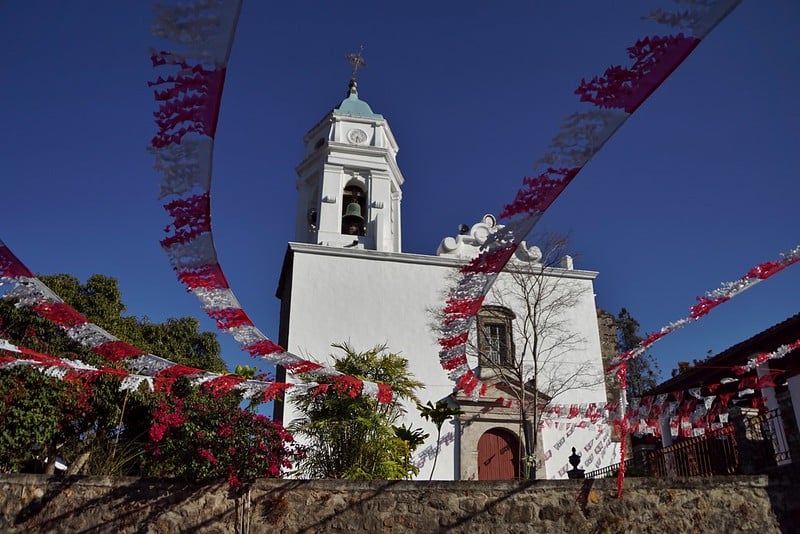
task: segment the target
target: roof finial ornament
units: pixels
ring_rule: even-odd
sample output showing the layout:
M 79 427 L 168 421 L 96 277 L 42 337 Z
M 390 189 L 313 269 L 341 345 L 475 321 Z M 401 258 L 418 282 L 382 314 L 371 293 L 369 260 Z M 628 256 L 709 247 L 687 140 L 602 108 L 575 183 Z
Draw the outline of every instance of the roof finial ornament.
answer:
M 345 56 L 348 62 L 352 64 L 352 69 L 351 78 L 349 84 L 348 94 L 357 94 L 357 83 L 356 79 L 357 75 L 357 70 L 361 67 L 366 67 L 367 65 L 362 55 L 364 45 L 362 44 L 357 52 L 351 53 Z

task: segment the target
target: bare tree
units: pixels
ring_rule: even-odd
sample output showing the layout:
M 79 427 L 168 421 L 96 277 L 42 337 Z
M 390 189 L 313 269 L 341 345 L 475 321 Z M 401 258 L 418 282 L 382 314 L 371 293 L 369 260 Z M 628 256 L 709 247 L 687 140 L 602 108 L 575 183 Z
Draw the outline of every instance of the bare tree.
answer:
M 518 407 L 522 439 L 520 456 L 524 458 L 526 477 L 535 478 L 536 466 L 539 461 L 536 456 L 543 403 L 556 401 L 570 391 L 597 386 L 602 380 L 600 368 L 586 358 L 579 359 L 573 353 L 587 342 L 568 320 L 569 311 L 577 305 L 587 289 L 580 287 L 576 280 L 564 276 L 554 267 L 563 267 L 562 262 L 572 262 L 571 257 L 565 255 L 566 238 L 551 235 L 544 238 L 544 255 L 537 246 L 520 250 L 493 287 L 487 300 L 492 303 L 484 306 L 478 317 L 475 336 L 469 348 L 478 358 L 482 378 L 492 376 L 514 396 L 514 405 Z M 508 309 L 514 315 L 503 321 L 498 320 Z M 511 329 L 504 333 L 504 326 Z

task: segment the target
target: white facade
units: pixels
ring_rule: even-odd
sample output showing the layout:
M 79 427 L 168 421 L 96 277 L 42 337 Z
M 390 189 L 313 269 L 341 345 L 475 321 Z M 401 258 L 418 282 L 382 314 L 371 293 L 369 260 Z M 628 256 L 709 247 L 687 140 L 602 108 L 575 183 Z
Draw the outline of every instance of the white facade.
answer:
M 330 344 L 345 342 L 358 351 L 382 345 L 408 359 L 413 377 L 426 385 L 417 395 L 423 404 L 448 398 L 454 391 L 454 385 L 438 362 L 437 316 L 456 270 L 477 253 L 479 244 L 498 227 L 490 215 L 457 237 L 444 239 L 435 256 L 400 252 L 400 187 L 404 181 L 395 161 L 397 146 L 384 118 L 374 114 L 353 90 L 349 97 L 306 135 L 306 157 L 298 168 L 298 193 L 297 242 L 289 243 L 277 294 L 281 301 L 280 343 L 290 351 L 316 361 L 327 361 L 333 350 Z M 567 392 L 569 396 L 555 401 L 570 403 L 606 402 L 593 287 L 594 272 L 574 269 L 570 258 L 565 257 L 563 268 L 548 269 L 548 276 L 576 293 L 575 303 L 563 312 L 562 323 L 578 340 L 564 356 L 564 365 L 583 365 L 582 370 L 598 375 L 596 385 Z M 518 434 L 518 423 L 492 423 L 489 414 L 479 412 L 471 421 L 455 421 L 443 427 L 440 453 L 433 478 L 445 480 L 477 477 L 475 442 L 478 428 L 504 427 Z M 550 451 L 550 457 L 538 476 L 561 478 L 572 447 L 593 449 L 600 439 L 596 428 L 571 430 L 571 437 L 556 448 L 565 431 L 546 428 L 542 433 L 541 451 Z M 343 233 L 342 216 L 346 207 L 342 201 L 348 186 L 355 184 L 366 193 L 365 233 L 356 237 Z M 419 479 L 429 478 L 436 434 L 434 425 L 420 418 L 415 407 L 409 406 L 407 423 L 424 429 L 432 437 L 416 451 L 415 462 L 420 468 Z M 287 425 L 297 416 L 289 401 L 277 416 Z M 517 254 L 519 261 L 535 259 L 536 249 L 522 246 Z M 495 285 L 500 296 L 510 277 L 504 272 Z M 616 462 L 615 447 L 610 447 L 602 466 Z M 503 302 L 517 314 L 521 315 L 522 303 Z M 470 363 L 475 368 L 479 360 L 474 356 Z M 497 302 L 491 295 L 485 304 Z M 349 135 L 355 128 L 363 133 Z

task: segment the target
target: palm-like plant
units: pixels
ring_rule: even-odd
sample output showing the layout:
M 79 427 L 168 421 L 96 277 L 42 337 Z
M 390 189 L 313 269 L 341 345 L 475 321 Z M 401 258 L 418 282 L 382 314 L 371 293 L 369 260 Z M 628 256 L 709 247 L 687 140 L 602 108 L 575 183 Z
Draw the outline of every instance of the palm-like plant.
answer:
M 429 436 L 429 434 L 425 433 L 422 428 L 413 429 L 410 425 L 408 426 L 404 425 L 398 426 L 393 425 L 395 435 L 404 442 L 406 447 L 405 456 L 405 461 L 409 470 L 409 479 L 412 474 L 418 474 L 418 468 L 411 463 L 411 457 L 414 451 L 421 445 L 422 445 Z
M 444 423 L 452 417 L 464 413 L 459 408 L 450 406 L 446 400 L 438 400 L 434 406 L 430 400 L 424 405 L 418 404 L 417 406 L 422 417 L 433 422 L 437 430 L 436 447 L 434 461 L 429 480 L 431 480 L 434 473 L 440 450 L 440 445 L 441 429 Z
M 408 444 L 409 450 L 412 452 L 422 444 L 430 435 L 426 433 L 425 434 L 422 428 L 412 429 L 410 425 L 408 426 L 402 425 L 400 426 L 393 426 L 396 435 L 401 439 Z
M 299 435 L 308 446 L 307 455 L 298 465 L 298 475 L 310 478 L 379 479 L 401 479 L 416 473 L 416 468 L 411 464 L 407 445 L 392 426 L 406 414 L 401 401 L 419 402 L 413 392 L 422 385 L 409 373 L 407 360 L 396 354 L 386 352 L 382 345 L 365 352 L 357 352 L 346 344 L 333 345 L 342 352 L 332 357 L 339 372 L 376 382 L 392 384 L 393 401 L 385 405 L 367 396 L 352 397 L 333 388 L 324 393 L 312 391 L 294 397 L 293 402 L 304 415 L 290 426 L 289 430 Z

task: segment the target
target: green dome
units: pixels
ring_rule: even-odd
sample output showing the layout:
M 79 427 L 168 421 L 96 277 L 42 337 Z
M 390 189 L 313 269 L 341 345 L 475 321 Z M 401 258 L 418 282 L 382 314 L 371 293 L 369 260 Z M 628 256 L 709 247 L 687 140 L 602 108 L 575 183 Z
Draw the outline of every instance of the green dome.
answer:
M 375 119 L 383 119 L 382 115 L 374 113 L 368 103 L 359 99 L 357 91 L 353 85 L 351 85 L 350 93 L 340 104 L 334 111 L 345 115 L 370 118 Z

